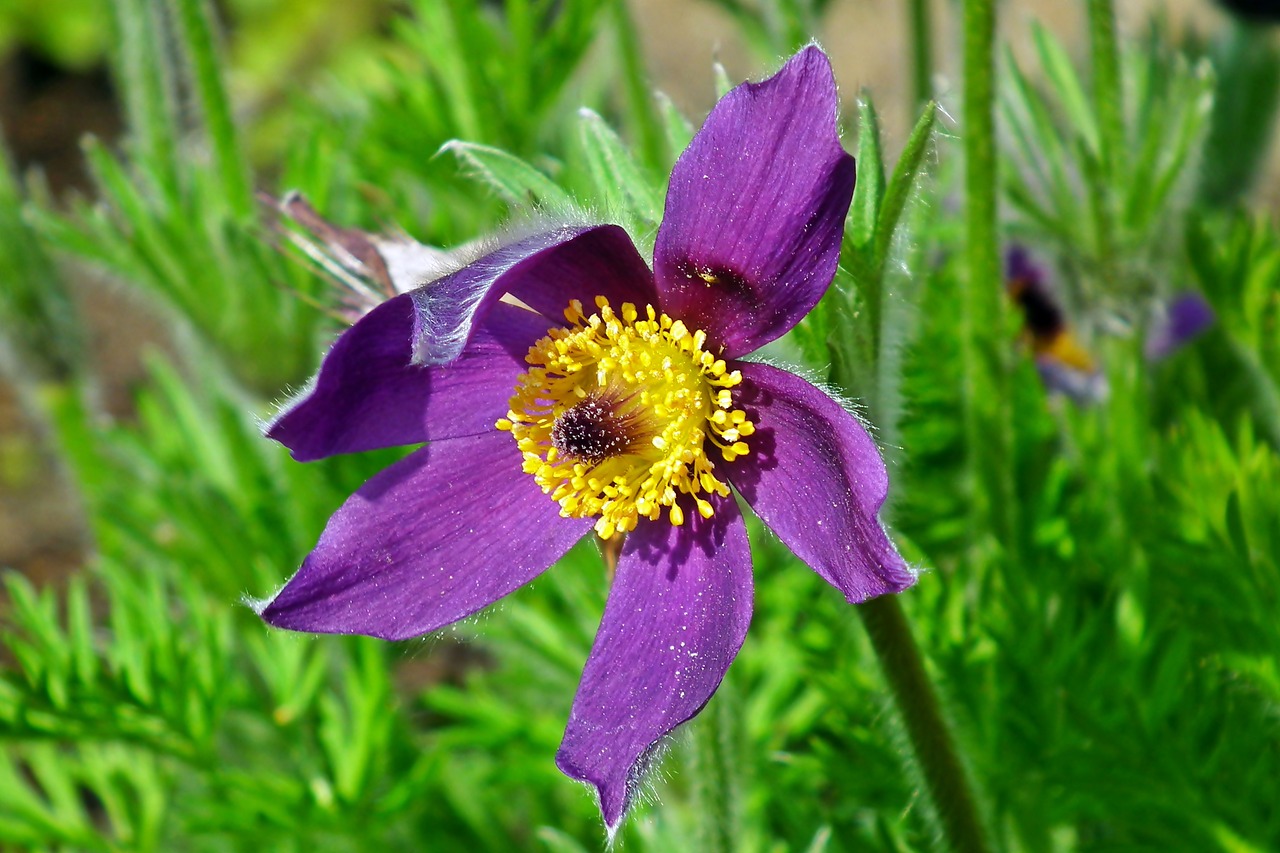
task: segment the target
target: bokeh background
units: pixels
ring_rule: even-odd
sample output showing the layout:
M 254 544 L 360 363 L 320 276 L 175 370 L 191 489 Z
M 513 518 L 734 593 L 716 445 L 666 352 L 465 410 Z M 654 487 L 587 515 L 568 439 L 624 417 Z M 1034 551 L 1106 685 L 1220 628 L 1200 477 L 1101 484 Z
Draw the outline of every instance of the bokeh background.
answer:
M 922 579 L 902 600 L 977 795 L 991 850 L 1280 850 L 1280 240 L 1272 217 L 1280 189 L 1273 120 L 1280 89 L 1280 46 L 1265 3 L 1247 20 L 1211 2 L 999 2 L 995 70 L 999 213 L 991 247 L 1029 253 L 1061 328 L 1038 330 L 1001 270 L 975 276 L 973 183 L 967 185 L 962 26 L 967 3 L 872 0 L 61 0 L 6 0 L 0 13 L 0 569 L 0 850 L 598 850 L 605 840 L 590 795 L 555 771 L 554 753 L 608 587 L 590 544 L 501 605 L 431 639 L 398 644 L 267 631 L 240 598 L 269 594 L 297 567 L 333 510 L 395 450 L 299 465 L 259 436 L 259 422 L 304 382 L 339 329 L 333 278 L 294 244 L 307 237 L 256 198 L 298 188 L 333 222 L 448 247 L 567 207 L 626 225 L 642 248 L 651 244 L 671 163 L 726 86 L 770 74 L 787 54 L 815 37 L 830 53 L 841 88 L 845 145 L 859 156 L 859 191 L 832 295 L 770 354 L 840 386 L 874 425 L 894 481 L 885 519 Z M 617 846 L 653 851 L 947 850 L 947 842 L 867 633 L 850 607 L 753 522 L 758 608 L 746 646 L 714 702 L 674 742 Z M 1179 298 L 1201 299 L 1213 323 L 1159 358 L 1144 353 Z M 1119 79 L 1099 84 L 1096 21 L 1115 13 Z

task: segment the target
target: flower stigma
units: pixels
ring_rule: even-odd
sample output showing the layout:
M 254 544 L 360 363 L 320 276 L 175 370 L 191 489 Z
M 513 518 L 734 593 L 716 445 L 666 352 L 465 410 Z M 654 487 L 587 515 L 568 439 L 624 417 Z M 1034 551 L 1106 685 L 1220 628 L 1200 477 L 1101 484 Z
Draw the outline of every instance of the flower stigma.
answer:
M 604 297 L 596 297 L 597 312 L 587 317 L 577 299 L 564 311 L 569 327 L 553 329 L 531 348 L 525 359 L 530 369 L 519 377 L 506 417 L 496 422 L 497 429 L 511 432 L 524 456 L 523 468 L 561 507 L 562 517 L 598 517 L 594 530 L 604 539 L 633 530 L 641 516 L 656 521 L 666 508 L 669 521 L 678 527 L 685 521 L 677 496 L 690 494 L 700 515 L 709 519 L 714 513 L 709 495 L 729 496 L 729 485 L 716 475 L 712 453 L 729 463 L 750 451 L 744 439 L 756 431 L 743 410 L 734 408 L 730 389 L 742 382 L 740 371 L 727 371 L 726 362 L 704 349 L 707 335 L 702 331 L 690 332 L 683 322 L 645 306 L 643 316 L 632 303 L 623 303 L 619 317 Z

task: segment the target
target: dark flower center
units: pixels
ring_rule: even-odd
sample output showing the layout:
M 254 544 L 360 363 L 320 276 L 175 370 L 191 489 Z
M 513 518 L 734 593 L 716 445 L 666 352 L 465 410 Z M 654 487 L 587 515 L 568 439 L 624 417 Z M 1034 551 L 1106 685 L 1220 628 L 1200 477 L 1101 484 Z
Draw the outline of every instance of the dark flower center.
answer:
M 560 453 L 591 464 L 595 464 L 625 451 L 633 441 L 623 419 L 619 417 L 608 404 L 596 398 L 588 398 L 565 411 L 556 419 L 551 431 L 552 444 Z

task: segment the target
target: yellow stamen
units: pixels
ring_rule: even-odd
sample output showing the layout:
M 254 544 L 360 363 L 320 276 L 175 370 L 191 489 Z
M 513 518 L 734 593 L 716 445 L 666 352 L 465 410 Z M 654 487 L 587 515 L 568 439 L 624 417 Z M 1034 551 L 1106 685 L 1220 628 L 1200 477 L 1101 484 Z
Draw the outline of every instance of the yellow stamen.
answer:
M 641 516 L 656 521 L 665 513 L 672 525 L 683 525 L 686 513 L 677 503 L 679 495 L 690 495 L 700 517 L 712 518 L 713 508 L 703 495 L 729 496 L 729 487 L 717 474 L 709 450 L 729 462 L 750 452 L 745 439 L 756 431 L 743 410 L 733 408 L 732 388 L 741 383 L 741 374 L 703 348 L 707 337 L 647 305 L 641 313 L 631 302 L 622 305 L 620 318 L 603 297 L 596 297 L 597 312 L 588 317 L 576 299 L 565 312 L 570 328 L 554 329 L 531 348 L 525 359 L 531 368 L 519 378 L 507 415 L 495 423 L 498 429 L 511 432 L 524 456 L 523 468 L 559 504 L 565 517 L 598 517 L 595 528 L 601 539 L 633 530 Z

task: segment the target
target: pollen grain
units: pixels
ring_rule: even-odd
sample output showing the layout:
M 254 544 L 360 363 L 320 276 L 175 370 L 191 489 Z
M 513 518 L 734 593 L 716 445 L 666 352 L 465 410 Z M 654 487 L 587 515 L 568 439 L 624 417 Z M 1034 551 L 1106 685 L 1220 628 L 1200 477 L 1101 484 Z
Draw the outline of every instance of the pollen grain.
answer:
M 677 527 L 685 521 L 678 497 L 689 494 L 699 514 L 708 519 L 715 513 L 708 497 L 729 495 L 728 485 L 717 473 L 715 456 L 729 463 L 750 451 L 745 440 L 756 429 L 743 410 L 734 408 L 732 389 L 741 382 L 741 374 L 705 348 L 707 337 L 647 305 L 642 315 L 631 302 L 623 304 L 619 316 L 604 297 L 596 297 L 596 312 L 587 316 L 576 299 L 564 313 L 570 326 L 554 329 L 531 348 L 526 358 L 530 369 L 519 377 L 506 418 L 497 421 L 497 429 L 511 432 L 524 456 L 523 468 L 559 504 L 565 517 L 597 517 L 595 531 L 604 539 L 633 530 L 641 517 L 656 521 L 664 515 Z

